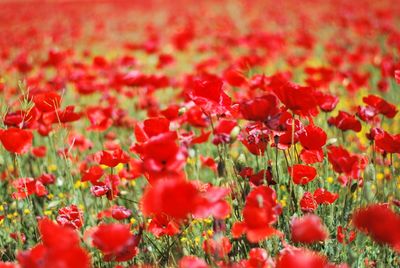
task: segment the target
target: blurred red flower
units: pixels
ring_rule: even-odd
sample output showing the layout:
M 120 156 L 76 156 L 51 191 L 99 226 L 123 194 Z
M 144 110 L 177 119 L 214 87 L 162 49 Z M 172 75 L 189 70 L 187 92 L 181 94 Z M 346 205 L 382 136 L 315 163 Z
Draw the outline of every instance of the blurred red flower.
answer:
M 131 234 L 129 225 L 123 224 L 114 223 L 110 224 L 104 224 L 100 225 L 89 231 L 88 235 L 91 237 L 93 246 L 99 249 L 104 255 L 104 261 L 115 261 L 119 262 L 131 260 L 139 252 L 138 246 L 140 242 L 142 234 L 142 230 L 140 227 L 139 233 L 135 235 Z
M 28 152 L 32 144 L 33 136 L 32 132 L 29 131 L 16 128 L 10 128 L 6 130 L 0 130 L 0 140 L 6 150 L 10 152 L 10 153 L 21 154 Z
M 306 249 L 290 247 L 291 248 L 286 248 L 281 251 L 276 261 L 276 268 L 324 268 L 328 267 L 328 262 L 326 257 L 310 250 Z
M 400 252 L 400 216 L 392 211 L 387 204 L 374 204 L 358 210 L 354 212 L 352 220 L 354 226 L 362 232 L 368 234 L 374 240 L 379 243 L 386 244 L 392 247 L 395 251 Z
M 198 257 L 194 256 L 185 256 L 181 258 L 179 262 L 179 268 L 207 268 L 209 267 L 206 262 L 202 259 Z
M 226 257 L 228 255 L 232 248 L 232 246 L 228 238 L 223 236 L 221 237 L 217 237 L 213 239 L 208 239 L 204 240 L 202 247 L 205 253 L 211 256 L 222 259 Z
M 313 214 L 309 214 L 299 218 L 294 219 L 291 224 L 291 237 L 293 242 L 309 244 L 324 240 L 328 238 L 327 230 L 322 221 L 321 218 Z
M 44 92 L 36 94 L 33 97 L 33 101 L 36 107 L 39 110 L 44 113 L 49 112 L 55 111 L 56 109 L 60 107 L 61 98 L 59 94 L 58 93 L 53 91 L 48 91 L 50 92 Z
M 72 268 L 87 268 L 91 267 L 91 262 L 89 254 L 84 249 L 80 247 L 80 240 L 76 231 L 71 228 L 58 225 L 47 218 L 45 218 L 39 221 L 39 231 L 43 242 L 28 250 L 18 253 L 17 258 L 21 268 L 61 267 Z
M 121 220 L 129 218 L 132 214 L 132 211 L 123 206 L 113 206 L 111 209 L 111 214 L 113 218 L 117 220 Z
M 183 180 L 165 179 L 161 179 L 154 184 L 148 186 L 141 200 L 141 207 L 144 215 L 149 216 L 153 215 L 164 214 L 175 219 L 180 220 L 186 219 L 188 215 L 193 213 L 196 211 L 199 198 L 199 192 L 193 184 Z

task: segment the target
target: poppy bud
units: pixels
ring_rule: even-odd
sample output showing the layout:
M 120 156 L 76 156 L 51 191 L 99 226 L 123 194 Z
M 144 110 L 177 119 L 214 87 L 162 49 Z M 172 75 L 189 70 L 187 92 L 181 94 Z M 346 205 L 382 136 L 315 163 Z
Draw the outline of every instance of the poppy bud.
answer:
M 368 164 L 365 170 L 364 175 L 364 180 L 367 181 L 373 181 L 371 182 L 375 181 L 376 177 L 376 172 L 373 164 L 369 163 L 371 164 Z
M 240 132 L 240 128 L 239 126 L 235 126 L 232 130 L 230 134 L 230 141 L 233 142 L 236 140 Z
M 238 156 L 236 161 L 238 165 L 243 166 L 245 165 L 246 161 L 246 157 L 245 155 L 241 153 L 242 154 L 238 154 L 240 155 Z
M 367 201 L 368 203 L 373 201 L 375 196 L 375 194 L 372 190 L 372 182 L 370 181 L 366 181 L 364 184 L 363 192 L 363 196 Z

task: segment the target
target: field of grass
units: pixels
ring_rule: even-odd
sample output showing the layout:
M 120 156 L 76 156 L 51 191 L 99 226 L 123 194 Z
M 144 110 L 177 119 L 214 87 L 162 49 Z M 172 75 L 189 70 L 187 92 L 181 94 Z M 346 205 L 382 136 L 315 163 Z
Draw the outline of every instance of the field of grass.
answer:
M 400 267 L 400 54 L 400 6 L 396 0 L 279 1 L 261 0 L 170 0 L 124 1 L 88 0 L 34 1 L 0 1 L 0 268 L 166 267 L 287 268 Z

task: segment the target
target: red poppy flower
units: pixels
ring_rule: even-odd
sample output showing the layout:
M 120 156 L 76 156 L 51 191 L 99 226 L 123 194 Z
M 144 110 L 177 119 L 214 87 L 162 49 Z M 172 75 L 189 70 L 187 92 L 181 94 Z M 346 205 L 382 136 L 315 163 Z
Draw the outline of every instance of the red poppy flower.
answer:
M 375 117 L 378 113 L 378 111 L 374 108 L 370 106 L 364 106 L 366 107 L 358 106 L 356 115 L 363 121 L 366 122 L 372 122 Z
M 269 185 L 274 185 L 277 183 L 273 180 L 272 169 L 273 168 L 269 167 L 265 170 L 261 170 L 255 174 L 254 173 L 253 169 L 245 166 L 239 174 L 243 179 L 248 179 L 253 185 L 258 186 L 262 185 L 264 183 L 264 179 L 268 184 Z
M 45 146 L 37 146 L 39 147 L 35 147 L 31 149 L 32 155 L 38 158 L 41 158 L 45 156 L 47 151 L 47 147 Z
M 242 143 L 249 151 L 251 153 L 255 155 L 264 155 L 264 153 L 268 144 L 269 140 L 269 134 L 272 132 L 266 128 L 260 123 L 251 123 L 253 124 L 248 124 L 242 131 L 239 137 L 239 139 Z
M 140 242 L 142 234 L 142 229 L 140 229 L 138 234 L 134 235 L 131 234 L 129 225 L 119 224 L 114 223 L 112 224 L 103 224 L 91 230 L 89 235 L 92 239 L 92 243 L 94 247 L 98 248 L 104 255 L 104 261 L 115 261 L 119 262 L 131 260 L 139 252 L 138 246 Z
M 19 242 L 23 244 L 26 242 L 26 235 L 24 233 L 12 232 L 14 233 L 10 233 L 10 238 L 14 239 L 17 242 Z M 1 268 L 1 264 L 0 267 Z
M 132 211 L 123 206 L 113 206 L 111 210 L 111 214 L 113 218 L 117 220 L 121 220 L 129 218 L 132 214 Z
M 175 60 L 173 56 L 169 54 L 160 54 L 158 57 L 158 63 L 156 67 L 159 69 L 161 69 L 168 65 L 173 64 Z
M 308 85 L 313 86 L 317 88 L 321 87 L 322 88 L 326 88 L 329 84 L 334 78 L 334 70 L 329 68 L 323 67 L 307 67 L 306 66 L 305 71 L 307 73 L 308 77 L 305 81 Z
M 35 179 L 39 181 L 45 185 L 54 184 L 56 180 L 56 179 L 55 175 L 46 173 L 43 173 L 43 174 L 35 178 Z
M 213 141 L 212 141 L 214 145 L 217 145 L 223 143 L 229 143 L 231 139 L 230 135 L 232 131 L 237 125 L 237 124 L 236 120 L 233 120 L 221 119 L 218 123 L 213 132 L 214 136 Z
M 180 225 L 174 220 L 164 214 L 159 214 L 154 217 L 151 220 L 147 228 L 147 230 L 157 237 L 164 236 L 164 235 L 173 236 L 179 233 L 180 231 Z
M 359 178 L 361 170 L 365 168 L 367 161 L 366 159 L 358 155 L 354 154 L 350 154 L 348 151 L 341 147 L 335 146 L 328 146 L 328 161 L 332 164 L 334 171 L 340 173 L 344 173 L 349 176 L 353 178 Z
M 106 195 L 107 199 L 112 200 L 119 194 L 119 190 L 118 187 L 120 183 L 120 180 L 118 176 L 114 174 L 106 176 L 104 181 L 102 181 L 92 182 L 93 186 L 91 186 L 90 190 L 93 195 L 97 197 L 100 197 Z
M 301 153 L 300 154 L 300 159 L 306 164 L 312 164 L 322 162 L 324 158 L 324 154 L 322 149 L 314 150 L 310 150 L 302 149 Z
M 400 153 L 400 134 L 394 135 L 389 134 L 385 131 L 381 133 L 376 134 L 375 139 L 375 146 L 387 153 Z
M 150 138 L 154 136 L 156 136 L 162 133 L 169 132 L 170 122 L 168 119 L 164 118 L 149 118 L 151 119 L 147 119 L 141 124 L 136 124 L 135 129 L 135 136 L 137 141 L 141 143 L 146 141 Z
M 57 66 L 63 63 L 63 62 L 66 58 L 68 55 L 68 51 L 61 51 L 57 49 L 53 49 L 53 48 L 49 50 L 47 60 L 42 64 L 45 66 Z
M 10 112 L 5 115 L 4 119 L 4 123 L 5 125 L 10 127 L 10 126 L 18 128 L 33 128 L 39 119 L 40 115 L 40 113 L 37 108 L 33 107 L 27 111 L 21 111 Z
M 29 131 L 16 128 L 10 128 L 6 130 L 0 130 L 0 140 L 3 145 L 7 151 L 11 152 L 9 153 L 23 154 L 29 151 L 30 147 L 31 147 L 33 138 L 33 134 Z
M 400 70 L 395 70 L 394 72 L 394 76 L 395 80 L 397 83 L 398 84 L 400 85 Z
M 103 151 L 99 153 L 99 155 L 100 159 L 99 164 L 105 165 L 109 167 L 114 167 L 121 163 L 123 164 L 127 164 L 128 163 L 130 158 L 128 154 L 119 148 L 117 148 L 111 152 Z
M 88 128 L 89 130 L 98 131 L 104 131 L 110 127 L 113 123 L 111 112 L 112 112 L 111 109 L 107 108 L 95 107 L 90 107 L 86 109 L 86 114 L 90 122 L 90 127 Z
M 229 193 L 230 193 L 230 189 L 221 187 L 215 187 L 209 184 L 199 185 L 200 191 L 200 197 L 197 203 L 197 207 L 194 216 L 198 217 L 203 218 L 209 217 L 211 215 L 217 219 L 224 219 L 230 215 L 231 209 L 228 203 L 224 200 Z
M 132 157 L 127 168 L 123 168 L 118 174 L 119 177 L 122 178 L 129 180 L 133 180 L 138 178 L 143 175 L 142 165 L 142 161 L 139 159 L 134 159 Z
M 282 103 L 289 109 L 294 113 L 299 114 L 314 114 L 318 111 L 316 109 L 318 105 L 317 100 L 315 96 L 315 92 L 314 88 L 310 87 L 301 86 L 288 81 L 281 77 L 277 76 L 272 79 L 271 84 L 273 91 Z
M 384 132 L 384 130 L 381 130 L 383 129 L 376 127 L 372 127 L 374 128 L 371 128 L 369 132 L 366 135 L 366 136 L 370 141 L 374 141 L 377 135 Z
M 392 118 L 396 115 L 398 111 L 396 108 L 396 106 L 377 96 L 373 95 L 367 95 L 369 96 L 363 98 L 363 102 L 377 110 L 379 114 L 380 113 L 388 118 Z
M 13 186 L 13 187 L 17 189 L 17 192 L 13 193 L 12 196 L 15 199 L 23 199 L 29 196 L 30 195 L 34 194 L 40 197 L 47 195 L 48 191 L 47 190 L 41 181 L 33 179 L 34 178 L 20 178 L 18 179 L 17 179 L 12 182 Z
M 183 116 L 183 121 L 195 127 L 207 127 L 209 123 L 209 121 L 207 117 L 203 112 L 199 106 L 192 106 L 194 107 L 189 108 Z
M 329 267 L 328 262 L 326 257 L 310 250 L 306 249 L 290 247 L 285 249 L 281 251 L 276 262 L 276 268 L 324 268 Z
M 232 228 L 232 234 L 235 239 L 246 233 L 248 240 L 252 243 L 256 243 L 272 235 L 280 234 L 279 232 L 270 226 L 276 222 L 281 210 L 277 203 L 275 191 L 267 186 L 259 186 L 249 193 L 246 199 L 245 206 L 243 210 L 243 215 L 244 221 L 235 223 Z
M 85 151 L 92 148 L 93 147 L 93 143 L 87 138 L 84 135 L 76 133 L 71 133 L 68 138 L 68 142 L 71 148 L 75 148 L 79 150 L 80 151 Z
M 39 221 L 39 231 L 42 239 L 42 243 L 29 250 L 23 252 L 19 252 L 17 256 L 18 261 L 22 268 L 58 267 L 72 268 L 76 267 L 87 268 L 91 267 L 91 261 L 88 253 L 79 246 L 80 241 L 79 237 L 75 230 L 68 227 L 60 226 L 45 218 L 45 219 Z M 59 242 L 62 237 L 62 243 Z
M 321 92 L 316 92 L 316 94 L 315 95 L 320 109 L 324 112 L 329 112 L 333 111 L 336 107 L 339 101 L 339 98 L 336 96 L 330 94 L 326 94 Z
M 153 215 L 164 214 L 177 220 L 184 219 L 190 214 L 195 212 L 197 208 L 197 204 L 199 200 L 199 192 L 192 183 L 181 180 L 167 179 L 168 180 L 161 179 L 153 185 L 149 185 L 142 198 L 141 203 L 143 213 L 147 216 Z
M 55 110 L 60 107 L 61 98 L 59 94 L 53 91 L 49 91 L 51 92 L 45 92 L 33 95 L 33 101 L 35 104 L 36 108 L 40 111 L 44 113 L 51 112 Z
M 233 67 L 232 69 L 232 67 L 227 69 L 223 72 L 223 77 L 226 82 L 230 85 L 235 87 L 239 87 L 245 85 L 247 82 L 246 78 L 241 71 Z
M 301 144 L 304 148 L 300 154 L 301 159 L 307 164 L 311 164 L 323 161 L 323 152 L 321 148 L 325 145 L 327 139 L 327 135 L 322 129 L 318 127 L 313 124 L 311 124 L 306 127 L 303 130 L 299 131 L 299 140 Z
M 313 195 L 315 200 L 319 205 L 322 204 L 331 204 L 335 202 L 338 199 L 339 195 L 334 193 L 332 193 L 327 190 L 323 188 L 319 188 L 314 191 L 314 195 Z
M 93 183 L 97 182 L 103 175 L 104 174 L 104 170 L 99 166 L 93 166 L 88 169 L 81 172 L 82 176 L 81 180 L 82 182 L 89 181 Z
M 0 268 L 19 268 L 19 265 L 15 264 L 16 263 L 4 262 L 0 262 Z
M 327 138 L 327 136 L 324 130 L 318 127 L 313 124 L 310 124 L 301 131 L 299 135 L 299 140 L 301 144 L 305 149 L 310 150 L 318 150 L 325 145 Z
M 74 111 L 76 107 L 72 106 L 67 106 L 64 110 L 58 109 L 54 111 L 46 113 L 42 115 L 42 120 L 44 123 L 48 125 L 52 124 L 65 123 L 73 122 L 78 120 L 82 117 L 82 113 L 77 113 Z
M 180 147 L 176 144 L 177 135 L 176 132 L 166 132 L 153 137 L 144 143 L 136 146 L 135 149 L 140 155 L 143 161 L 143 170 L 149 174 L 148 178 L 151 183 L 159 178 L 167 176 L 181 176 L 183 166 L 186 161 L 186 152 L 184 148 Z
M 200 76 L 189 76 L 186 82 L 185 87 L 185 91 L 189 99 L 193 100 L 196 104 L 200 106 L 209 114 L 216 113 L 220 114 L 225 113 L 230 106 L 231 105 L 231 101 L 229 97 L 223 90 L 223 84 L 222 80 L 218 77 L 214 75 L 208 74 L 203 74 Z
M 321 218 L 316 215 L 312 214 L 308 214 L 301 218 L 297 218 L 292 221 L 291 228 L 292 241 L 302 243 L 309 244 L 324 240 L 328 238 L 327 230 L 322 221 Z
M 379 243 L 387 244 L 391 247 L 398 252 L 400 252 L 400 216 L 392 211 L 387 204 L 375 204 L 369 206 L 365 208 L 360 209 L 354 212 L 352 220 L 354 226 L 362 232 L 367 234 L 372 237 L 372 239 Z
M 111 188 L 103 182 L 97 182 L 92 186 L 91 186 L 90 190 L 93 195 L 97 197 L 100 197 L 105 195 L 112 190 L 111 189 Z
M 179 117 L 179 113 L 180 107 L 179 105 L 172 104 L 165 109 L 160 111 L 161 114 L 169 120 L 174 120 L 178 118 Z
M 202 155 L 200 155 L 200 160 L 202 164 L 202 166 L 208 167 L 209 168 L 214 171 L 218 170 L 217 169 L 217 164 L 213 158 L 211 157 L 205 157 Z
M 246 120 L 258 121 L 263 122 L 276 115 L 280 112 L 279 107 L 278 99 L 272 94 L 268 94 L 263 96 L 248 100 L 240 103 L 240 111 Z
M 249 259 L 244 262 L 245 268 L 264 268 L 273 267 L 273 260 L 269 257 L 267 252 L 265 249 L 261 248 L 251 248 L 249 252 Z
M 193 132 L 189 132 L 186 137 L 186 133 L 182 133 L 180 136 L 180 141 L 184 144 L 192 145 L 197 144 L 201 144 L 207 142 L 209 137 L 211 133 L 211 131 L 209 131 L 205 132 L 202 128 L 200 135 L 196 137 Z
M 298 164 L 296 164 L 291 167 L 288 168 L 288 171 L 293 180 L 294 184 L 300 184 L 304 185 L 315 179 L 317 172 L 315 168 L 314 167 Z
M 195 256 L 184 256 L 179 262 L 179 268 L 207 268 L 209 267 L 205 261 Z
M 339 111 L 338 115 L 335 117 L 330 117 L 328 120 L 329 125 L 333 125 L 343 131 L 351 130 L 356 132 L 360 132 L 362 127 L 360 122 L 355 118 L 355 116 L 343 111 Z
M 311 193 L 307 192 L 306 191 L 300 201 L 300 207 L 303 212 L 313 212 L 318 206 L 318 204 Z
M 226 237 L 216 237 L 218 238 L 204 240 L 202 247 L 205 253 L 211 256 L 217 257 L 222 259 L 228 255 L 232 248 L 232 246 L 228 238 Z
M 356 237 L 356 233 L 353 231 L 349 231 L 348 229 L 341 227 L 343 226 L 338 226 L 337 231 L 337 239 L 339 243 L 343 244 L 347 244 L 353 242 Z
M 19 268 L 19 265 L 11 262 L 0 262 L 0 268 Z
M 81 210 L 75 205 L 71 205 L 66 207 L 65 207 L 58 210 L 57 223 L 63 226 L 73 227 L 71 228 L 77 229 L 81 228 L 83 224 L 83 214 Z

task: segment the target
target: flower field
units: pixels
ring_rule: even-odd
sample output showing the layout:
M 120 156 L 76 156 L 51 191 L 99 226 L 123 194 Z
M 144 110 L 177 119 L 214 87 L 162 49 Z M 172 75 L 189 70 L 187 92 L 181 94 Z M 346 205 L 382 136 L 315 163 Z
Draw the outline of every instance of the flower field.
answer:
M 178 267 L 183 268 L 303 268 L 400 267 L 400 47 L 400 5 L 397 0 L 278 1 L 266 0 L 131 0 L 60 0 L 0 1 L 0 268 Z

